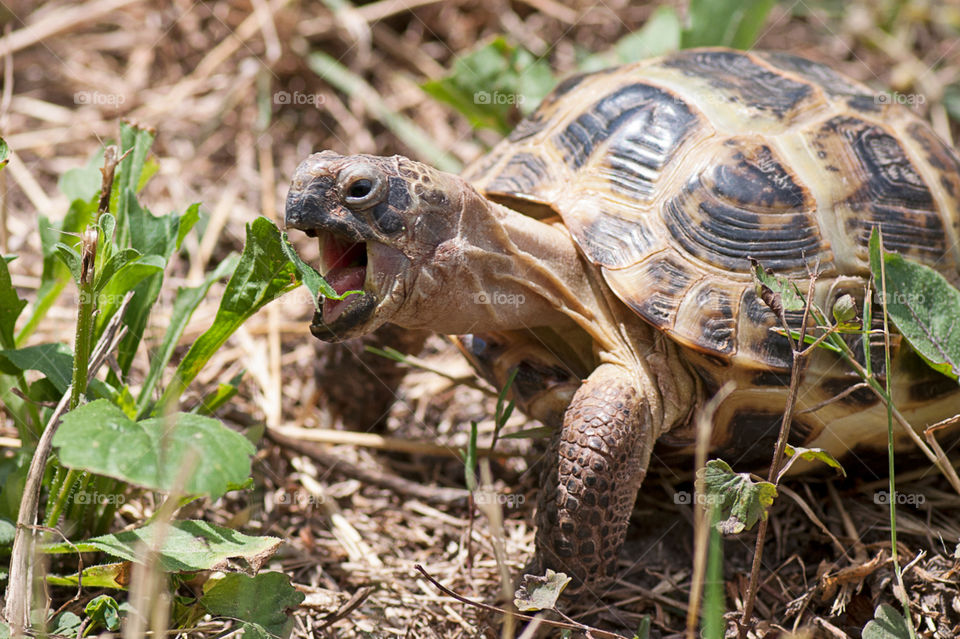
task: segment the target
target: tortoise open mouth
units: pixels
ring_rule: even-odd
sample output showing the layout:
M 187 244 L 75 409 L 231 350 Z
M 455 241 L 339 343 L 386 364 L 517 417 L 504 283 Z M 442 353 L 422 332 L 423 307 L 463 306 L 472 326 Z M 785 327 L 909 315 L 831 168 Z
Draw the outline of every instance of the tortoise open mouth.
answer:
M 368 259 L 366 242 L 352 242 L 328 232 L 319 231 L 318 236 L 321 259 L 321 273 L 333 289 L 340 295 L 351 290 L 364 290 L 366 282 Z M 351 304 L 357 301 L 358 296 L 351 295 L 341 300 L 328 299 L 324 300 L 322 310 L 322 321 L 326 324 L 330 324 L 346 311 Z

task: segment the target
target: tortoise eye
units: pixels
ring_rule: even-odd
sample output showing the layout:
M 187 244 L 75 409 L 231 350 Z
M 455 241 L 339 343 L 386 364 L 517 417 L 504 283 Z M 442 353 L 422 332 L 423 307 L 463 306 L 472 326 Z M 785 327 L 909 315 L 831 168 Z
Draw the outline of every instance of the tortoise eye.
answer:
M 338 176 L 338 180 L 344 203 L 352 209 L 366 209 L 382 201 L 386 195 L 387 180 L 378 168 L 371 165 L 361 164 L 347 169 Z

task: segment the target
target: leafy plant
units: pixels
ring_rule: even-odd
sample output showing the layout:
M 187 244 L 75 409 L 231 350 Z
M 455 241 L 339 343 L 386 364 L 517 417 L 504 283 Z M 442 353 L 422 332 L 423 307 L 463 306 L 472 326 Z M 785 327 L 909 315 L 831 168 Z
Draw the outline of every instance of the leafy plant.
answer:
M 155 133 L 126 123 L 121 125 L 119 147 L 108 147 L 85 167 L 67 172 L 58 184 L 72 204 L 61 222 L 40 221 L 44 271 L 32 306 L 14 288 L 8 266 L 13 257 L 0 259 L 0 398 L 16 423 L 22 446 L 12 457 L 1 460 L 0 551 L 11 553 L 6 616 L 17 627 L 29 623 L 31 586 L 25 568 L 33 551 L 53 556 L 98 552 L 112 559 L 82 569 L 84 586 L 123 590 L 128 586 L 130 565 L 143 562 L 143 548 L 154 546 L 162 570 L 172 575 L 226 568 L 228 559 L 243 557 L 257 570 L 281 540 L 247 535 L 200 521 L 149 521 L 122 533 L 108 533 L 117 508 L 140 491 L 156 491 L 170 504 L 157 512 L 173 514 L 179 505 L 204 496 L 215 499 L 249 483 L 254 445 L 210 415 L 236 392 L 239 377 L 222 384 L 198 404 L 179 410 L 186 390 L 224 342 L 260 308 L 309 279 L 320 296 L 332 291 L 306 264 L 293 261 L 276 225 L 262 217 L 249 224 L 243 254 L 226 257 L 198 286 L 177 289 L 164 336 L 149 354 L 149 369 L 142 381 L 132 365 L 136 354 L 149 345 L 144 342 L 145 328 L 156 312 L 168 267 L 200 217 L 199 205 L 158 217 L 140 204 L 138 193 L 159 165 L 148 155 Z M 268 573 L 239 588 L 235 576 L 222 577 L 198 611 L 240 618 L 251 633 L 278 635 L 289 629 L 286 611 L 303 597 Z M 25 344 L 51 308 L 73 284 L 77 317 L 73 350 L 67 342 Z M 196 339 L 169 379 L 163 377 L 189 320 L 217 280 L 230 274 L 212 325 Z M 122 622 L 116 602 L 108 596 L 91 602 L 81 627 L 61 614 L 54 625 L 72 636 L 99 628 L 114 630 Z M 250 601 L 256 588 L 271 592 L 247 618 L 218 603 L 239 592 Z M 70 541 L 33 545 L 31 523 L 39 515 L 45 526 L 58 528 Z M 46 575 L 49 585 L 76 587 L 82 575 Z M 99 367 L 115 351 L 115 364 L 99 377 Z M 48 495 L 44 509 L 38 501 L 42 492 Z M 0 157 L 7 151 L 0 141 Z

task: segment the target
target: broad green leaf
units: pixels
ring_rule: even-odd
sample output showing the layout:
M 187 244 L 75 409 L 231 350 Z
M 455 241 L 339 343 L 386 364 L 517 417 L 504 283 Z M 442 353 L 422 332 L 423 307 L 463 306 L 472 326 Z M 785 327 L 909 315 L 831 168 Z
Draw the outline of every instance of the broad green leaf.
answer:
M 232 529 L 220 527 L 200 520 L 173 521 L 168 525 L 155 522 L 133 530 L 101 536 L 84 541 L 71 543 L 64 542 L 41 547 L 41 551 L 52 554 L 68 554 L 99 551 L 118 558 L 137 563 L 142 563 L 142 544 L 146 543 L 152 547 L 160 540 L 159 561 L 164 570 L 170 572 L 186 572 L 224 568 L 228 559 L 242 557 L 256 568 L 272 554 L 283 540 L 273 537 L 250 537 Z
M 204 593 L 199 601 L 213 617 L 225 617 L 240 620 L 244 636 L 287 637 L 292 629 L 294 623 L 288 611 L 297 607 L 304 599 L 304 595 L 293 587 L 288 576 L 278 572 L 265 572 L 252 577 L 239 573 L 228 573 L 219 579 L 209 581 L 204 586 Z
M 66 467 L 111 477 L 149 489 L 170 491 L 180 484 L 189 495 L 206 495 L 217 498 L 229 490 L 230 485 L 242 483 L 250 474 L 250 458 L 256 450 L 243 436 L 227 428 L 215 419 L 188 413 L 178 413 L 165 418 L 153 418 L 135 422 L 108 400 L 97 400 L 66 413 L 52 443 L 59 451 L 60 462 Z
M 787 444 L 785 448 L 786 454 L 791 457 L 795 457 L 807 461 L 820 461 L 828 466 L 836 469 L 845 477 L 846 473 L 841 464 L 828 452 L 819 448 L 813 448 L 795 447 Z
M 126 155 L 117 167 L 110 202 L 110 211 L 116 215 L 118 228 L 116 241 L 119 246 L 130 246 L 131 221 L 129 207 L 131 202 L 136 202 L 135 195 L 140 186 L 146 158 L 154 139 L 154 132 L 126 122 L 121 122 L 120 148 L 121 156 Z
M 690 0 L 688 11 L 689 24 L 682 34 L 682 48 L 689 48 L 705 46 L 726 46 L 741 49 L 748 49 L 753 45 L 760 32 L 769 12 L 775 4 L 775 0 Z
M 47 343 L 16 349 L 0 351 L 0 370 L 10 373 L 13 367 L 21 371 L 28 370 L 37 370 L 44 374 L 62 395 L 71 383 L 73 364 L 73 353 L 65 343 Z
M 303 261 L 299 256 L 290 242 L 286 233 L 281 233 L 281 247 L 284 253 L 294 266 L 300 279 L 310 292 L 314 302 L 315 309 L 320 313 L 321 307 L 318 300 L 321 295 L 328 299 L 341 300 L 352 294 L 363 294 L 363 290 L 353 290 L 338 294 L 313 267 Z
M 886 302 L 886 309 L 891 321 L 913 349 L 935 370 L 956 380 L 960 377 L 960 292 L 955 288 L 938 272 L 926 266 L 904 259 L 901 255 L 883 250 L 883 268 L 885 275 L 885 290 L 881 283 L 880 236 L 875 227 L 870 237 L 871 268 L 875 288 Z
M 140 205 L 133 191 L 127 190 L 123 195 L 127 201 L 127 212 L 130 223 L 130 238 L 131 246 L 145 255 L 160 255 L 166 260 L 171 256 L 178 246 L 180 238 L 180 226 L 183 219 L 188 213 L 182 215 L 175 212 L 165 215 L 158 216 L 153 214 L 146 208 Z
M 514 603 L 518 610 L 522 612 L 548 610 L 554 608 L 562 592 L 572 579 L 565 574 L 548 569 L 544 576 L 525 574 L 521 577 L 521 582 L 515 593 Z
M 85 614 L 91 619 L 94 625 L 98 625 L 111 631 L 117 630 L 120 625 L 119 607 L 116 601 L 108 595 L 98 595 L 89 601 L 84 609 Z
M 704 480 L 710 502 L 719 507 L 721 515 L 725 520 L 717 523 L 716 529 L 725 534 L 736 534 L 753 527 L 759 520 L 767 518 L 767 510 L 777 495 L 777 488 L 769 482 L 754 482 L 747 473 L 734 473 L 726 462 L 717 459 L 708 461 L 705 468 L 698 472 Z
M 131 290 L 139 292 L 138 286 L 146 279 L 162 274 L 165 264 L 165 259 L 158 255 L 146 255 L 128 262 L 119 268 L 97 294 L 98 312 L 95 335 L 99 337 L 109 321 L 120 307 L 125 296 Z
M 55 617 L 51 626 L 52 635 L 71 637 L 77 637 L 83 620 L 78 615 L 68 610 L 61 613 Z
M 657 8 L 641 29 L 622 37 L 614 46 L 619 62 L 628 63 L 666 54 L 679 49 L 682 28 L 679 17 L 674 9 L 668 6 L 662 6 Z
M 161 345 L 150 357 L 150 368 L 142 386 L 138 403 L 138 414 L 142 417 L 152 397 L 155 388 L 164 369 L 170 360 L 179 341 L 192 315 L 204 298 L 214 282 L 235 270 L 240 256 L 233 254 L 219 264 L 215 270 L 207 274 L 203 283 L 195 287 L 178 287 L 169 323 Z
M 774 310 L 778 304 L 786 312 L 803 311 L 805 303 L 804 296 L 793 282 L 775 274 L 770 270 L 764 269 L 761 263 L 750 257 L 754 276 L 757 280 L 758 296 Z
M 84 587 L 93 589 L 104 588 L 123 590 L 127 589 L 130 576 L 131 562 L 126 561 L 114 563 L 93 565 L 85 568 L 82 572 L 82 583 Z M 80 576 L 75 574 L 66 576 L 46 575 L 47 584 L 58 586 L 75 587 L 80 583 Z
M 243 323 L 268 303 L 300 285 L 295 266 L 287 257 L 283 249 L 279 230 L 274 223 L 263 216 L 248 224 L 244 249 L 233 275 L 228 282 L 212 326 L 196 340 L 178 367 L 174 377 L 158 403 L 158 407 L 163 407 L 169 402 L 176 401 L 211 357 Z
M 875 611 L 875 618 L 867 623 L 864 627 L 861 635 L 862 639 L 911 639 L 912 634 L 904 617 L 897 609 L 887 604 L 880 604 Z
M 94 291 L 99 292 L 106 285 L 121 268 L 140 257 L 142 254 L 134 249 L 126 248 L 113 253 L 107 263 L 103 265 L 100 271 L 96 274 L 94 286 Z
M 27 302 L 19 297 L 13 285 L 6 260 L 0 260 L 0 348 L 11 349 L 15 348 L 15 328 L 16 322 Z

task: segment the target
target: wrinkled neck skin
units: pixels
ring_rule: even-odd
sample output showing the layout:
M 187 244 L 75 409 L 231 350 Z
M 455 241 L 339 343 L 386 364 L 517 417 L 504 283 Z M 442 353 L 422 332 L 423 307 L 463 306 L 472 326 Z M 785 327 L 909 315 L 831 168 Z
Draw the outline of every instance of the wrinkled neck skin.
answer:
M 407 298 L 392 321 L 408 328 L 422 328 L 449 335 L 550 326 L 564 332 L 579 328 L 593 340 L 597 363 L 614 363 L 634 378 L 636 387 L 646 397 L 658 434 L 687 419 L 694 398 L 700 393 L 696 376 L 691 375 L 676 345 L 640 320 L 607 287 L 599 270 L 586 263 L 562 222 L 543 222 L 489 201 L 463 181 L 459 199 L 460 219 L 421 269 L 407 291 Z

